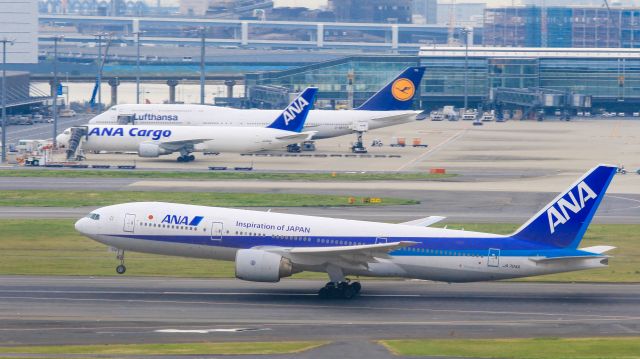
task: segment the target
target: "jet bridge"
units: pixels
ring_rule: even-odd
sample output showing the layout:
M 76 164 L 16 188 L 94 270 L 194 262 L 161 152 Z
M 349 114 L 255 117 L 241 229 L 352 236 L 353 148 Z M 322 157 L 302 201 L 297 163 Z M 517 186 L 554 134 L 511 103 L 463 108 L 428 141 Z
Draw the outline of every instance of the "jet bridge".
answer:
M 502 116 L 502 109 L 507 108 L 512 109 L 517 108 L 522 109 L 523 114 L 522 118 L 525 119 L 532 117 L 538 111 L 548 109 L 561 109 L 563 118 L 568 120 L 570 115 L 574 110 L 587 108 L 591 108 L 591 96 L 579 94 L 575 94 L 568 91 L 560 91 L 552 89 L 542 88 L 528 88 L 524 89 L 516 88 L 494 88 L 490 90 L 489 102 L 496 108 L 498 117 Z

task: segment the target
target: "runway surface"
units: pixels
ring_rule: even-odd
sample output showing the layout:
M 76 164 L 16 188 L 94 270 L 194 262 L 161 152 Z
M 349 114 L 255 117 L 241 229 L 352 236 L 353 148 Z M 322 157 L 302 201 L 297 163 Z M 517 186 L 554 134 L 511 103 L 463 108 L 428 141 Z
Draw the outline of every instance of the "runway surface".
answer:
M 353 300 L 320 300 L 315 292 L 323 283 L 317 281 L 285 280 L 277 284 L 248 283 L 236 280 L 210 280 L 118 277 L 94 278 L 70 277 L 7 277 L 0 277 L 0 344 L 64 344 L 217 341 L 325 340 L 345 342 L 395 338 L 467 338 L 625 335 L 640 334 L 640 284 L 540 284 L 500 282 L 469 284 L 446 284 L 421 281 L 364 281 L 361 296 Z

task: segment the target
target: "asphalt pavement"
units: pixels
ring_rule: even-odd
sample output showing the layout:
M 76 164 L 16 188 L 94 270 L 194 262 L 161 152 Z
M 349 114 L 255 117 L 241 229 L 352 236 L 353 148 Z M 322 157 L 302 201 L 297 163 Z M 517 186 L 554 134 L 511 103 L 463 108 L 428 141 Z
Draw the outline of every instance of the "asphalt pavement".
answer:
M 361 295 L 352 300 L 322 300 L 315 294 L 322 281 L 284 280 L 276 284 L 252 283 L 235 280 L 214 280 L 123 277 L 50 277 L 0 276 L 0 344 L 9 345 L 132 343 L 217 341 L 253 341 L 326 340 L 337 343 L 308 357 L 335 357 L 340 352 L 351 353 L 350 345 L 371 351 L 372 358 L 386 358 L 391 356 L 373 344 L 372 340 L 402 338 L 476 338 L 596 336 L 640 335 L 640 284 L 560 284 L 497 282 L 464 284 L 450 284 L 411 280 L 404 281 L 364 280 Z

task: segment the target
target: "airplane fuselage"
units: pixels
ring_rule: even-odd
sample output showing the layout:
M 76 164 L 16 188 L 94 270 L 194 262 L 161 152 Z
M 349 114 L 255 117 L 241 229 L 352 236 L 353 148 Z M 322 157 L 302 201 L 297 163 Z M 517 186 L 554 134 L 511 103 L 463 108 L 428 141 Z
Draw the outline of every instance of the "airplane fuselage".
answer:
M 127 116 L 133 116 L 133 124 L 140 125 L 204 126 L 229 127 L 267 127 L 282 110 L 238 109 L 224 107 L 190 104 L 125 104 L 115 106 L 91 119 L 89 124 L 114 125 L 119 124 L 119 119 L 123 120 Z M 368 130 L 405 123 L 415 120 L 417 115 L 417 111 L 374 111 L 352 110 L 310 110 L 303 131 L 316 131 L 313 139 L 320 139 L 334 137 L 352 133 L 362 123 L 366 122 Z
M 194 142 L 193 152 L 227 152 L 238 153 L 259 151 L 283 147 L 291 143 L 300 142 L 305 135 L 301 135 L 296 139 L 288 139 L 293 133 L 288 131 L 266 128 L 252 128 L 193 126 L 162 126 L 158 125 L 146 126 L 98 125 L 88 125 L 86 129 L 87 134 L 82 145 L 84 150 L 95 151 L 139 152 L 141 144 L 158 144 L 171 143 L 178 144 L 182 142 Z M 68 141 L 70 134 L 67 129 L 60 137 L 58 141 L 63 144 Z
M 520 240 L 514 237 L 474 232 L 407 225 L 337 219 L 267 212 L 153 202 L 149 203 L 133 203 L 104 207 L 92 213 L 99 215 L 99 219 L 84 218 L 76 224 L 77 230 L 95 240 L 118 249 L 158 254 L 234 261 L 237 250 L 253 248 L 302 248 L 345 247 L 405 241 L 417 242 L 415 245 L 393 251 L 385 258 L 378 258 L 366 267 L 350 266 L 348 256 L 344 258 L 343 268 L 346 274 L 387 277 L 400 277 L 452 282 L 468 282 L 523 277 L 592 268 L 605 267 L 608 261 L 601 256 L 576 249 L 562 248 Z M 326 272 L 326 264 L 321 255 L 312 259 L 308 257 L 295 259 L 296 271 Z M 576 257 L 574 261 L 555 261 L 547 259 Z

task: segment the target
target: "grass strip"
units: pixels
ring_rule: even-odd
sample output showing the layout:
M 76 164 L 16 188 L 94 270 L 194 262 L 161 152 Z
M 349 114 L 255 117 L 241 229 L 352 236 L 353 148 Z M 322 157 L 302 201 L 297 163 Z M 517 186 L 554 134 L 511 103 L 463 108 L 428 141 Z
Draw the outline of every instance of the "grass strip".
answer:
M 33 207 L 65 207 L 104 206 L 126 202 L 147 201 L 171 202 L 198 205 L 229 207 L 278 207 L 333 206 L 360 206 L 401 205 L 418 204 L 420 201 L 396 198 L 383 198 L 380 203 L 367 203 L 363 197 L 354 197 L 354 204 L 349 204 L 349 196 L 302 194 L 254 193 L 191 192 L 130 191 L 109 191 L 27 190 L 6 190 L 0 192 L 0 206 Z
M 383 180 L 392 181 L 426 181 L 441 180 L 458 176 L 455 174 L 434 174 L 418 172 L 375 173 L 363 172 L 290 173 L 278 172 L 237 172 L 213 171 L 209 172 L 175 171 L 114 170 L 83 170 L 73 169 L 61 170 L 39 169 L 5 169 L 0 171 L 0 177 L 38 177 L 63 178 L 67 177 L 78 178 L 158 178 L 204 180 L 262 180 L 285 181 L 379 181 Z
M 328 343 L 321 341 L 311 341 L 289 342 L 223 342 L 175 343 L 141 344 L 116 344 L 94 345 L 67 345 L 45 346 L 20 346 L 10 347 L 4 346 L 0 347 L 0 354 L 33 354 L 80 355 L 84 354 L 99 355 L 240 355 L 289 354 L 298 353 L 319 347 Z
M 414 340 L 384 340 L 379 342 L 396 355 L 409 356 L 494 358 L 527 359 L 603 359 L 610 358 L 623 359 L 640 358 L 640 337 L 597 337 L 595 338 L 538 338 L 516 339 L 481 339 L 477 340 L 465 339 L 436 339 Z
M 108 252 L 106 247 L 77 233 L 73 226 L 75 220 L 61 219 L 40 220 L 18 219 L 0 219 L 0 252 L 2 256 L 0 263 L 0 275 L 72 275 L 95 276 L 115 275 L 116 258 L 114 253 Z M 518 279 L 520 281 L 579 282 L 640 282 L 640 264 L 637 260 L 640 255 L 640 225 L 593 224 L 589 228 L 581 247 L 603 244 L 613 245 L 619 248 L 610 252 L 615 257 L 610 260 L 610 266 L 605 268 Z M 208 278 L 234 278 L 234 262 L 200 259 L 162 256 L 131 252 L 127 252 L 127 275 Z M 517 226 L 510 224 L 475 224 L 453 225 L 449 224 L 449 228 L 458 228 L 503 234 L 511 232 Z M 295 275 L 294 278 L 325 279 L 327 274 L 304 272 Z

